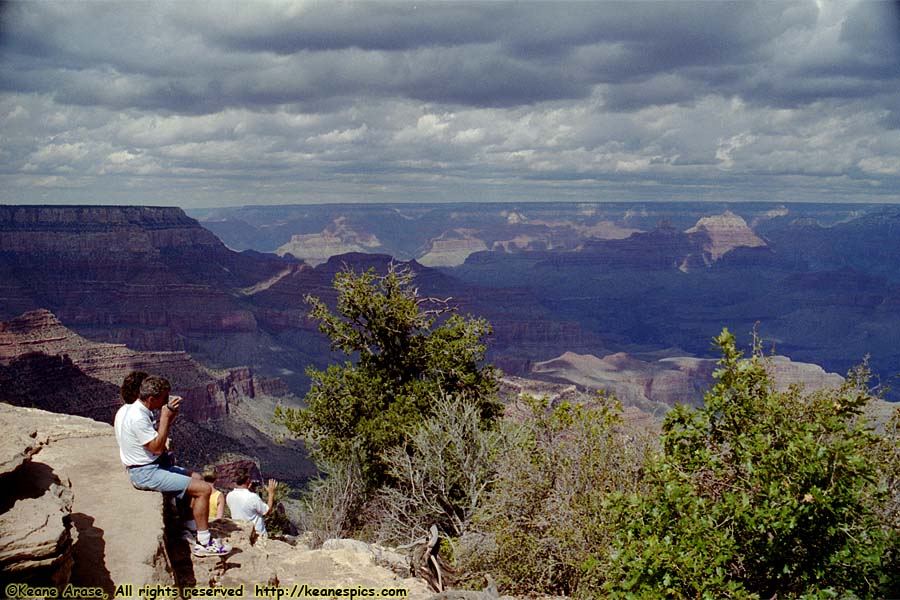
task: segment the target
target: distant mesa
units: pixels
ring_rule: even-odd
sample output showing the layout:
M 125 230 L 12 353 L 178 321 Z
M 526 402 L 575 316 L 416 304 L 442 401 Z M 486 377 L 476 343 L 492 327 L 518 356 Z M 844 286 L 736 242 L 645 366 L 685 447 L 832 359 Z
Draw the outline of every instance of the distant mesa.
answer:
M 350 253 L 378 253 L 383 247 L 378 238 L 373 234 L 356 232 L 348 226 L 346 218 L 338 216 L 322 233 L 293 235 L 288 243 L 281 246 L 276 250 L 276 254 L 283 256 L 290 254 L 297 258 L 301 259 L 313 266 L 317 266 L 326 262 L 333 256 Z
M 530 222 L 527 229 L 521 227 L 511 230 L 517 233 L 511 237 L 494 241 L 491 246 L 492 250 L 510 253 L 517 252 L 562 250 L 563 251 L 576 251 L 582 249 L 585 241 L 598 240 L 623 240 L 642 230 L 621 227 L 610 221 L 600 221 L 590 225 L 568 220 L 535 220 Z
M 38 253 L 59 252 L 70 254 L 118 253 L 157 254 L 171 248 L 213 248 L 224 251 L 225 246 L 214 234 L 200 227 L 179 208 L 161 207 L 91 206 L 69 207 L 41 206 L 0 206 L 0 252 Z
M 700 406 L 703 402 L 703 395 L 714 383 L 713 374 L 717 364 L 717 360 L 682 356 L 675 356 L 654 360 L 643 360 L 622 352 L 602 357 L 567 352 L 559 357 L 534 364 L 532 374 L 553 379 L 551 380 L 569 382 L 585 388 L 603 390 L 614 394 L 624 405 L 637 407 L 659 416 L 677 403 Z M 769 357 L 769 367 L 778 388 L 785 389 L 794 384 L 803 385 L 808 391 L 840 385 L 845 380 L 840 375 L 826 372 L 816 364 L 795 362 L 784 356 Z
M 716 261 L 729 251 L 739 247 L 763 247 L 767 244 L 755 234 L 743 218 L 729 211 L 720 215 L 701 218 L 693 227 L 686 230 L 686 234 L 705 234 L 709 239 L 703 242 L 703 253 L 708 256 L 712 262 Z
M 625 239 L 636 233 L 640 233 L 641 229 L 622 227 L 611 221 L 605 220 L 597 222 L 593 224 L 583 224 L 573 221 L 545 221 L 537 220 L 532 223 L 535 225 L 544 225 L 552 230 L 569 229 L 576 233 L 581 238 L 607 240 Z
M 528 222 L 528 218 L 520 212 L 514 211 L 504 212 L 500 214 L 505 214 L 508 224 L 513 225 L 522 224 Z
M 446 232 L 439 238 L 432 241 L 429 251 L 416 260 L 421 264 L 428 267 L 453 266 L 458 266 L 463 264 L 469 255 L 489 249 L 484 241 L 477 237 L 477 231 L 473 229 L 459 228 Z

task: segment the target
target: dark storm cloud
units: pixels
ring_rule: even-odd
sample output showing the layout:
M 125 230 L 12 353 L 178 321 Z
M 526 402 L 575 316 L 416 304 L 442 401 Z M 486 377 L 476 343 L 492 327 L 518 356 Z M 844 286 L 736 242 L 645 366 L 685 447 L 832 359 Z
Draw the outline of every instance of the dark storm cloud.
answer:
M 30 72 L 28 77 L 9 76 L 21 89 L 40 92 L 54 90 L 60 102 L 87 105 L 94 103 L 114 108 L 162 109 L 189 114 L 219 111 L 223 107 L 319 102 L 330 97 L 361 93 L 473 106 L 516 106 L 549 100 L 587 98 L 595 84 L 652 85 L 654 76 L 664 73 L 683 79 L 682 91 L 672 93 L 672 77 L 634 99 L 626 90 L 611 95 L 609 103 L 620 111 L 662 102 L 684 102 L 707 90 L 680 72 L 697 67 L 754 70 L 765 60 L 766 45 L 790 28 L 811 26 L 817 11 L 810 4 L 689 2 L 469 3 L 331 3 L 262 5 L 216 2 L 199 5 L 137 3 L 122 5 L 95 3 L 55 6 L 14 4 L 9 19 L 17 24 L 3 48 L 16 72 Z M 104 86 L 103 71 L 119 76 L 118 89 L 91 91 L 94 86 Z
M 0 4 L 0 120 L 4 139 L 0 158 L 0 201 L 46 192 L 82 199 L 108 192 L 220 202 L 223 197 L 292 200 L 303 190 L 321 200 L 415 198 L 424 191 L 451 200 L 456 193 L 496 198 L 545 199 L 565 187 L 566 193 L 627 196 L 689 197 L 694 189 L 742 199 L 792 193 L 807 199 L 828 189 L 847 199 L 897 196 L 900 185 L 900 75 L 897 3 L 805 0 L 776 2 L 674 1 L 483 2 L 157 1 L 26 1 Z
M 462 2 L 418 5 L 410 3 L 357 3 L 333 2 L 314 5 L 308 10 L 299 10 L 295 7 L 283 6 L 281 14 L 275 19 L 258 18 L 253 14 L 237 19 L 219 19 L 203 22 L 195 17 L 187 20 L 204 32 L 205 37 L 214 45 L 233 51 L 270 52 L 287 55 L 303 51 L 337 50 L 351 48 L 380 51 L 395 51 L 437 46 L 453 46 L 494 41 L 498 18 L 503 18 L 501 4 L 489 5 Z

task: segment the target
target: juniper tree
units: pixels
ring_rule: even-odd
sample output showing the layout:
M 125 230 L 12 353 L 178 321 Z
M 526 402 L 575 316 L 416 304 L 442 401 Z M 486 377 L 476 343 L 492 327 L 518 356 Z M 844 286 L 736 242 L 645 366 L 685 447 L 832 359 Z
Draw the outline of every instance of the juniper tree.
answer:
M 442 397 L 466 399 L 476 405 L 484 425 L 490 425 L 503 411 L 496 398 L 497 382 L 495 368 L 485 363 L 484 337 L 492 332 L 486 320 L 460 316 L 447 299 L 420 296 L 409 267 L 391 265 L 383 276 L 371 269 L 357 274 L 351 268 L 336 274 L 333 284 L 338 296 L 335 313 L 319 298 L 306 296 L 312 308 L 310 316 L 318 321 L 320 330 L 331 340 L 331 348 L 346 356 L 344 363 L 329 365 L 326 370 L 307 369 L 312 384 L 305 398 L 305 409 L 280 409 L 275 415 L 291 432 L 307 441 L 313 459 L 320 465 L 357 465 L 367 491 L 391 482 L 384 456 L 388 451 L 399 446 L 432 414 L 435 400 Z

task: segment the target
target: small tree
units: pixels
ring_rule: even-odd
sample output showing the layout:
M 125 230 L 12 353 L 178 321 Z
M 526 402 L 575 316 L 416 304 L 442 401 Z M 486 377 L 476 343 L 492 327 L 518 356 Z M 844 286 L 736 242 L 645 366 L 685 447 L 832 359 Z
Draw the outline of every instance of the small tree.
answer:
M 731 334 L 725 329 L 716 341 L 722 353 L 716 383 L 700 409 L 675 408 L 664 421 L 664 454 L 649 472 L 649 493 L 623 496 L 611 507 L 617 535 L 607 562 L 602 560 L 594 575 L 605 582 L 605 594 L 611 597 L 771 598 L 822 597 L 879 597 L 890 590 L 892 547 L 896 547 L 896 532 L 884 527 L 881 508 L 886 499 L 885 488 L 879 485 L 879 471 L 872 459 L 882 443 L 861 415 L 869 397 L 866 369 L 854 371 L 842 388 L 804 395 L 797 387 L 781 393 L 774 388 L 758 343 L 750 359 L 743 359 Z
M 348 269 L 335 275 L 334 286 L 338 293 L 336 314 L 320 298 L 306 297 L 312 308 L 310 315 L 319 321 L 320 330 L 331 339 L 331 347 L 350 358 L 343 365 L 331 365 L 324 371 L 309 368 L 312 385 L 306 396 L 306 409 L 280 409 L 275 414 L 292 433 L 307 440 L 314 460 L 319 464 L 357 465 L 362 477 L 364 493 L 392 480 L 385 456 L 389 450 L 402 444 L 434 410 L 434 399 L 441 397 L 465 398 L 474 403 L 482 420 L 488 424 L 502 413 L 502 406 L 496 399 L 496 372 L 484 362 L 485 347 L 481 339 L 491 332 L 487 321 L 459 316 L 446 300 L 420 297 L 409 268 L 391 265 L 386 274 L 380 277 L 373 269 L 359 274 Z

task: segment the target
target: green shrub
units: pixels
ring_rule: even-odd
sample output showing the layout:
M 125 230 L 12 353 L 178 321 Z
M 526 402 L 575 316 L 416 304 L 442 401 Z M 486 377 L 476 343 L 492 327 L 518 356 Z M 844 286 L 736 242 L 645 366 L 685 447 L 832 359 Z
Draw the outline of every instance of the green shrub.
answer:
M 757 342 L 749 359 L 744 359 L 726 329 L 716 340 L 722 352 L 716 383 L 700 409 L 677 407 L 664 419 L 664 453 L 648 471 L 649 490 L 644 494 L 623 494 L 608 505 L 615 538 L 609 555 L 599 554 L 590 567 L 593 592 L 615 598 L 679 597 L 684 598 L 780 598 L 879 597 L 891 591 L 896 531 L 886 527 L 881 514 L 887 495 L 873 460 L 883 443 L 862 415 L 870 396 L 865 369 L 855 370 L 841 388 L 804 395 L 797 387 L 781 393 L 774 388 Z
M 472 533 L 461 541 L 461 566 L 471 574 L 491 573 L 500 587 L 508 593 L 569 594 L 578 589 L 584 562 L 609 543 L 609 529 L 602 503 L 609 493 L 637 490 L 641 484 L 641 471 L 648 452 L 653 446 L 651 434 L 624 422 L 617 402 L 601 396 L 593 406 L 563 404 L 551 410 L 545 400 L 527 399 L 528 413 L 521 424 L 506 424 L 503 450 L 498 457 L 499 478 L 478 514 Z

